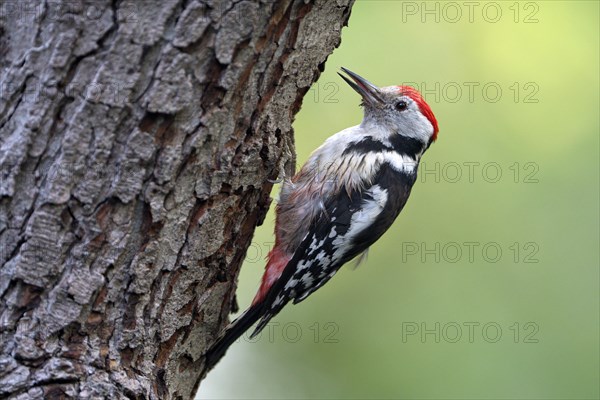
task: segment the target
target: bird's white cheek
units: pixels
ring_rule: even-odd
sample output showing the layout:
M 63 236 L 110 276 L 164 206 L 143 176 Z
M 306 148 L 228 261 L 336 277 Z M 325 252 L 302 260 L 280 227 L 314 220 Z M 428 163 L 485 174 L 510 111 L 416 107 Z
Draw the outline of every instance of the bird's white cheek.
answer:
M 426 143 L 433 134 L 433 126 L 429 120 L 419 112 L 411 111 L 404 115 L 400 115 L 396 120 L 396 127 L 399 133 L 404 136 L 414 138 Z

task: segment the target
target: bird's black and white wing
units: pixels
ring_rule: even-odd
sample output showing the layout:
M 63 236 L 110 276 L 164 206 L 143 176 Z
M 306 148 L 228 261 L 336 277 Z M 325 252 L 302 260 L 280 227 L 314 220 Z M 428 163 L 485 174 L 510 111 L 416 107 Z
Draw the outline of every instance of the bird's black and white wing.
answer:
M 302 301 L 328 281 L 339 269 L 342 265 L 366 250 L 372 244 L 389 228 L 405 204 L 415 178 L 411 175 L 401 174 L 384 164 L 373 183 L 365 189 L 348 193 L 343 191 L 327 201 L 318 216 L 310 226 L 309 230 L 279 279 L 269 292 L 264 304 L 264 314 L 253 335 L 261 331 L 271 318 L 275 315 L 291 300 L 295 303 Z

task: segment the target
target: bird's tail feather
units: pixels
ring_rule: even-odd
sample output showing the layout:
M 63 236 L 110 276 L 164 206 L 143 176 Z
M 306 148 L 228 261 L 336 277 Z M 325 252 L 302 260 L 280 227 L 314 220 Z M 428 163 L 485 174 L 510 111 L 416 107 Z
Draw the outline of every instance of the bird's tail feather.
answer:
M 206 363 L 207 369 L 212 369 L 224 355 L 229 347 L 251 327 L 256 322 L 261 318 L 262 314 L 261 312 L 263 307 L 261 303 L 250 307 L 240 316 L 226 327 L 224 331 L 217 341 L 206 353 Z

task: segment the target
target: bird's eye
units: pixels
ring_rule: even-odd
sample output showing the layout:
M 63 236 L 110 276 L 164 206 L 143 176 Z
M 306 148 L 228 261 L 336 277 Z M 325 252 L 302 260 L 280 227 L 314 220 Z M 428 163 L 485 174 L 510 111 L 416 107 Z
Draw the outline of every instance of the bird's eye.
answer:
M 408 104 L 406 101 L 402 100 L 400 100 L 397 104 L 396 102 L 395 108 L 399 111 L 403 111 L 407 109 L 408 108 Z

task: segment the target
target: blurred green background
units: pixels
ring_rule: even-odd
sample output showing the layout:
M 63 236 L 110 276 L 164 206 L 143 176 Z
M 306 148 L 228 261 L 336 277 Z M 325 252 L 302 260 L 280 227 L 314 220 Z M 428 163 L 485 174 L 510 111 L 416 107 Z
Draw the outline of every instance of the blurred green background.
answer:
M 372 247 L 367 261 L 357 269 L 347 264 L 330 283 L 299 305 L 286 307 L 254 344 L 245 339 L 236 344 L 202 384 L 197 398 L 222 399 L 314 398 L 519 399 L 598 399 L 599 393 L 599 5 L 598 1 L 476 2 L 471 15 L 465 3 L 358 0 L 342 36 L 342 45 L 328 58 L 326 70 L 305 98 L 295 126 L 299 165 L 331 134 L 361 121 L 358 96 L 335 73 L 343 65 L 381 86 L 411 82 L 418 84 L 439 121 L 440 137 L 425 155 L 410 201 L 392 228 Z M 264 258 L 272 244 L 273 211 L 257 231 L 239 279 L 238 301 L 242 310 L 251 302 L 264 268 Z

